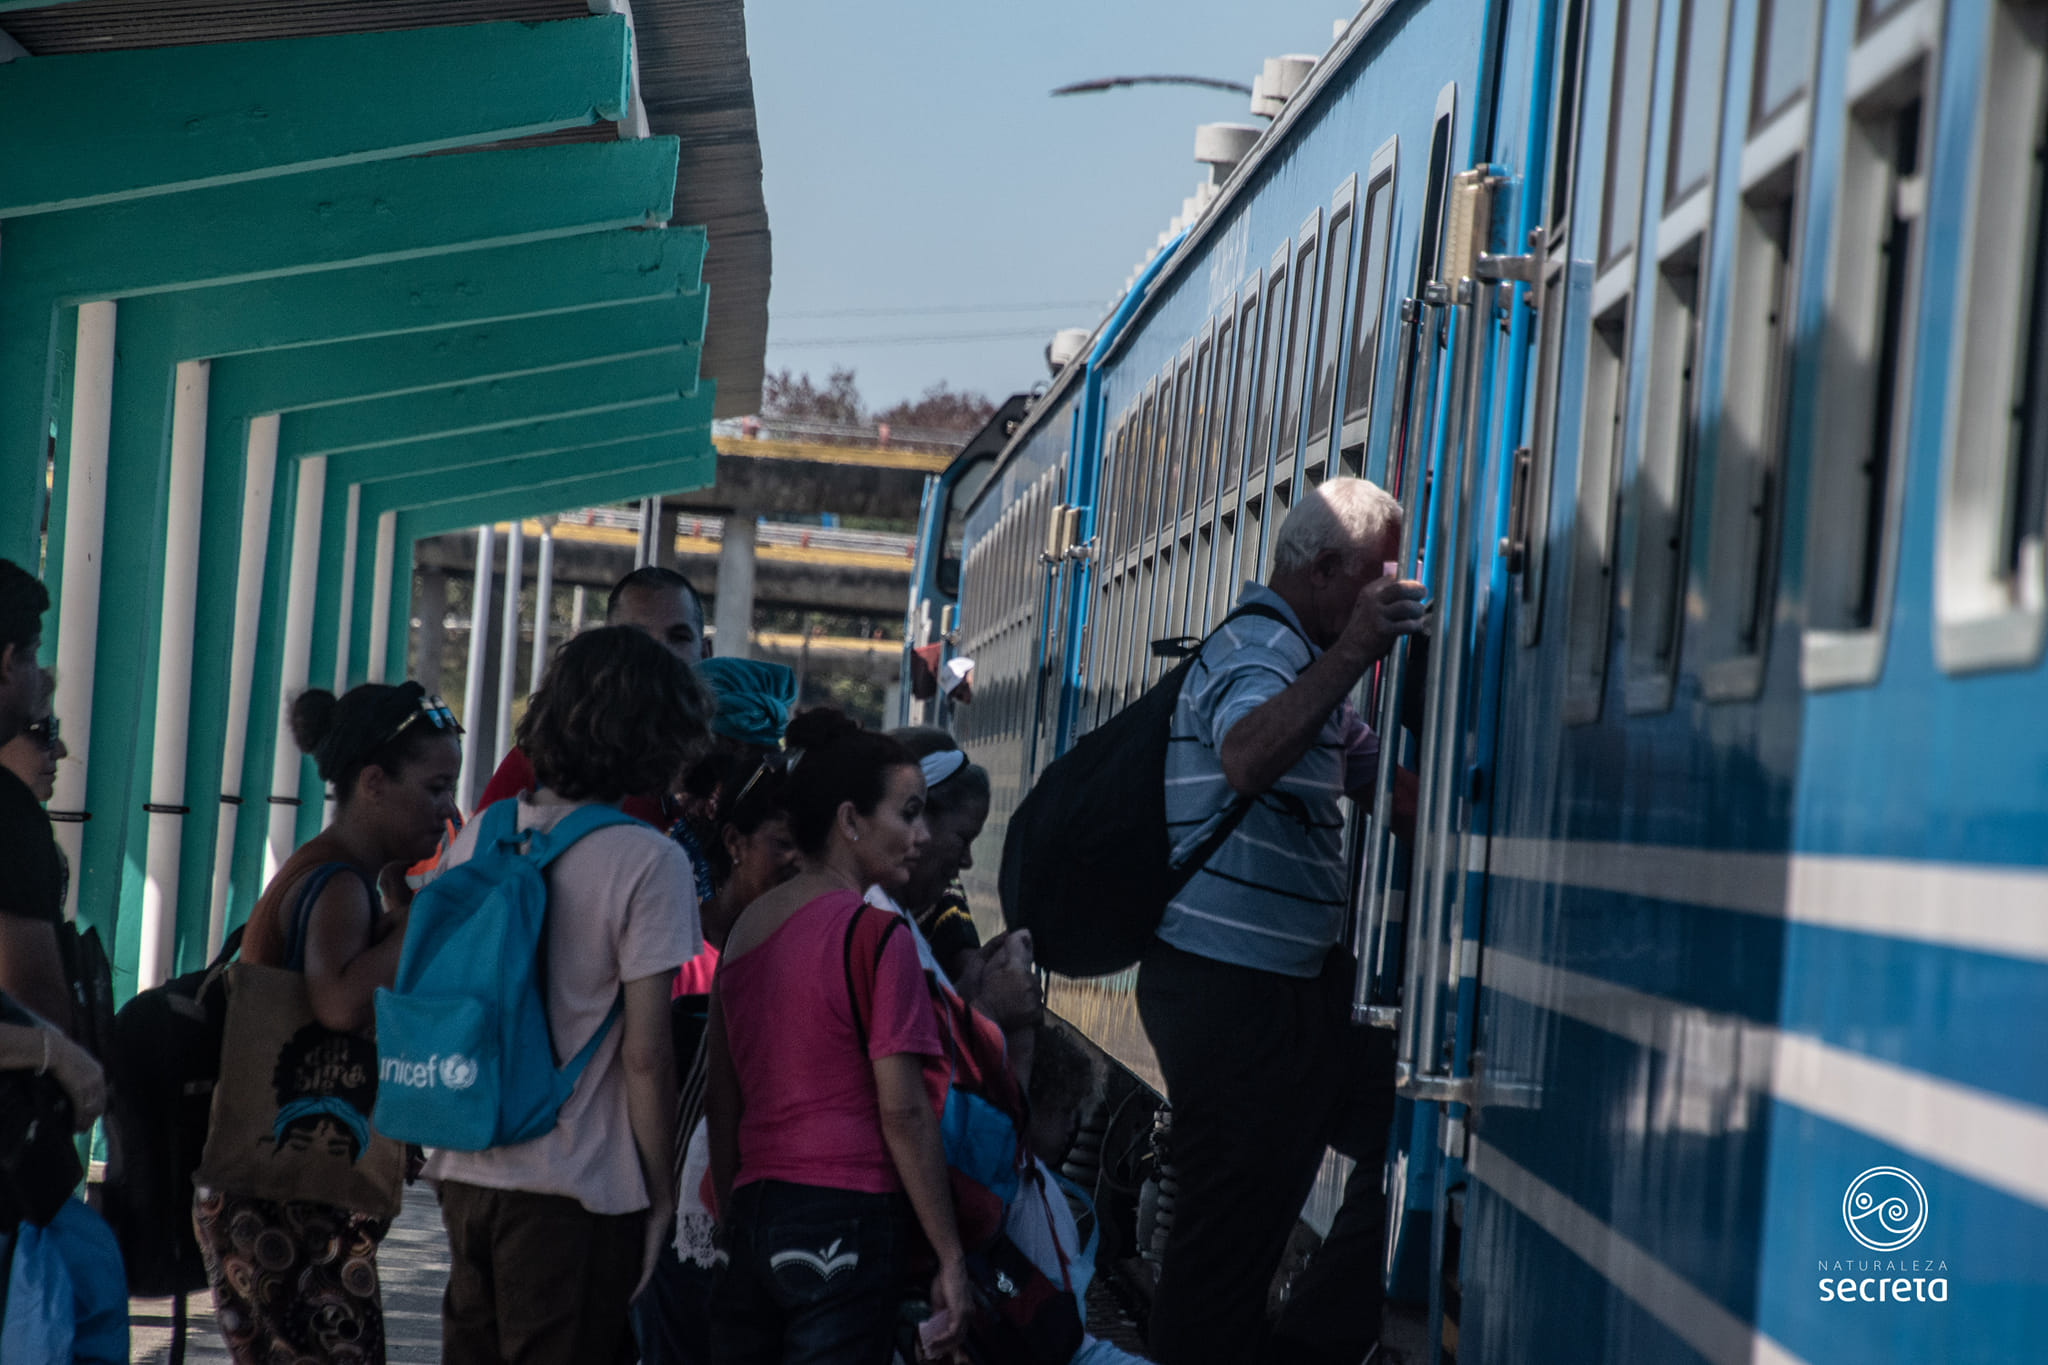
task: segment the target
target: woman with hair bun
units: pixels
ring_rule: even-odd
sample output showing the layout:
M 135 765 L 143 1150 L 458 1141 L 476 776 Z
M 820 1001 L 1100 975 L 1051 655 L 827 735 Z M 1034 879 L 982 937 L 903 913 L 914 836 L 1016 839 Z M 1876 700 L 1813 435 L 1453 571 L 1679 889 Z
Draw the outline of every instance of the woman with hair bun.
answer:
M 251 910 L 240 952 L 244 961 L 303 972 L 308 1002 L 325 1035 L 286 1054 L 305 1057 L 287 1080 L 301 1091 L 307 1078 L 353 1077 L 365 1063 L 375 1077 L 372 993 L 394 979 L 409 907 L 382 907 L 378 885 L 403 888 L 403 868 L 433 853 L 446 821 L 455 818 L 461 728 L 440 700 L 411 681 L 397 686 L 365 684 L 339 697 L 319 689 L 300 694 L 290 706 L 291 733 L 337 801 L 334 822 L 285 861 Z M 223 1337 L 234 1360 L 384 1361 L 384 1336 L 375 1255 L 387 1225 L 363 1212 L 306 1201 L 277 1201 L 202 1187 L 195 1194 L 195 1223 Z M 280 1145 L 317 1143 L 360 1152 L 368 1137 L 367 1096 L 338 1081 L 301 1094 L 296 1091 Z
M 923 774 L 904 746 L 828 708 L 802 714 L 790 725 L 783 802 L 805 871 L 749 905 L 732 928 L 714 985 L 710 1017 L 708 1109 L 712 1184 L 730 1258 L 713 1298 L 712 1357 L 730 1363 L 887 1362 L 918 1228 L 937 1259 L 929 1356 L 942 1359 L 961 1343 L 971 1302 L 929 1074 L 944 1085 L 944 1045 L 918 957 L 906 934 L 883 934 L 871 961 L 856 962 L 851 950 L 869 886 L 902 889 L 925 843 Z

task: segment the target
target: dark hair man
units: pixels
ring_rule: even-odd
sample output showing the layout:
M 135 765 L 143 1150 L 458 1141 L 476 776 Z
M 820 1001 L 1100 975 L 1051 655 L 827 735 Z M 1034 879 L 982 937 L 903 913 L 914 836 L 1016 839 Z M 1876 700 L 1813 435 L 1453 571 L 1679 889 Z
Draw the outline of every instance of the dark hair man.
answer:
M 605 624 L 640 629 L 686 663 L 693 665 L 712 653 L 705 635 L 704 601 L 682 573 L 658 566 L 646 566 L 629 572 L 612 586 L 606 601 Z M 476 810 L 535 789 L 535 770 L 517 744 L 505 756 L 477 800 Z M 655 792 L 629 797 L 622 806 L 623 811 L 659 828 L 667 829 L 666 792 Z
M 1398 502 L 1365 479 L 1332 479 L 1309 491 L 1280 528 L 1269 584 L 1246 583 L 1240 599 L 1281 617 L 1242 616 L 1210 638 L 1188 676 L 1175 710 L 1166 776 L 1167 823 L 1184 849 L 1199 845 L 1241 796 L 1255 798 L 1246 815 L 1169 904 L 1140 968 L 1136 998 L 1172 1101 L 1172 1150 L 1179 1190 L 1151 1318 L 1151 1352 L 1163 1364 L 1356 1361 L 1374 1344 L 1379 1328 L 1378 1177 L 1393 1106 L 1391 1034 L 1350 1024 L 1354 961 L 1339 943 L 1346 917 L 1345 820 L 1338 797 L 1370 801 L 1381 757 L 1379 741 L 1347 699 L 1363 674 L 1403 636 L 1425 631 L 1424 587 L 1392 577 L 1404 514 Z M 1324 1314 L 1300 1283 L 1270 1342 L 1263 1319 L 1268 1286 L 1325 1153 L 1333 1141 L 1360 1162 L 1360 1199 L 1341 1214 L 1318 1261 L 1347 1261 L 1347 1250 L 1366 1249 L 1346 1276 L 1325 1275 L 1344 1301 L 1339 1312 Z M 1397 773 L 1396 826 L 1412 815 L 1412 775 Z
M 32 790 L 8 769 L 0 768 L 0 875 L 0 990 L 67 1033 L 71 1026 L 70 996 L 59 946 L 65 872 L 48 817 Z M 11 739 L 26 726 L 43 693 L 45 675 L 38 661 L 42 615 L 49 609 L 49 593 L 33 575 L 12 562 L 0 558 L 0 742 Z

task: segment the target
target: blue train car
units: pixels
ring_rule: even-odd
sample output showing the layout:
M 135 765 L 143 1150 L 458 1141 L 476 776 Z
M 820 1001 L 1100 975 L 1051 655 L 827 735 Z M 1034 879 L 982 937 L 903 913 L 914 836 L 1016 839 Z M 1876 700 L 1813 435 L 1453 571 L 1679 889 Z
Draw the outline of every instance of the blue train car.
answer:
M 962 527 L 957 647 L 976 659 L 976 700 L 953 719 L 999 787 L 972 900 L 990 918 L 1004 814 L 1052 756 L 1159 676 L 1151 642 L 1201 633 L 1268 564 L 1273 532 L 1297 490 L 1338 473 L 1374 477 L 1410 509 L 1404 570 L 1430 584 L 1437 616 L 1419 728 L 1402 741 L 1423 786 L 1413 845 L 1355 818 L 1358 1018 L 1399 1030 L 1403 1116 L 1384 1188 L 1398 1207 L 1386 1267 L 1397 1292 L 1429 1304 L 1432 1359 L 1489 1362 L 2009 1362 L 2048 1355 L 2048 685 L 2048 6 L 2011 0 L 1502 0 L 1485 4 L 1368 3 L 1200 217 L 1167 247 L 964 495 L 929 518 Z M 1054 982 L 1052 1000 L 1142 1086 L 1159 1081 L 1125 979 Z M 1410 668 L 1398 653 L 1360 691 L 1387 734 Z M 1306 1216 L 1317 1223 L 1343 1173 L 1335 1163 Z

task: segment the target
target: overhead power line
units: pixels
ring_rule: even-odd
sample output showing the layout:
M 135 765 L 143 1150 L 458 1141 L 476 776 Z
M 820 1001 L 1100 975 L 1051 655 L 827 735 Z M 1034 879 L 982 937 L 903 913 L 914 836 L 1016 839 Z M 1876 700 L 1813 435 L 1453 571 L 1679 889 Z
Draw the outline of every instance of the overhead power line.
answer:
M 1177 85 L 1201 87 L 1231 92 L 1249 96 L 1253 93 L 1251 86 L 1237 81 L 1193 75 L 1155 74 L 1115 76 L 1075 82 L 1055 89 L 1050 92 L 1055 97 L 1068 95 L 1105 92 L 1113 88 L 1142 85 Z
M 1086 299 L 1013 304 L 976 304 L 921 307 L 825 309 L 819 310 L 775 311 L 774 317 L 785 320 L 848 317 L 867 317 L 926 316 L 989 313 L 1050 311 L 1083 308 L 1101 308 L 1101 299 Z
M 766 344 L 771 349 L 796 349 L 847 346 L 871 347 L 876 346 L 927 344 L 970 341 L 1034 339 L 1050 340 L 1050 334 L 1043 327 L 1037 328 L 890 336 L 855 336 L 783 339 L 771 337 Z

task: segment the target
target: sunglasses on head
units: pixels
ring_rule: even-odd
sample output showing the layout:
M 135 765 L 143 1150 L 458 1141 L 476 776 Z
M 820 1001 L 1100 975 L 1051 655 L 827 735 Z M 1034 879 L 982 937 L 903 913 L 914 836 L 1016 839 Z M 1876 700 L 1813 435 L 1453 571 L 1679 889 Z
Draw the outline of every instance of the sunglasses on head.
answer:
M 416 723 L 423 721 L 437 731 L 460 735 L 464 733 L 463 728 L 439 695 L 427 695 L 420 698 L 414 710 L 392 731 L 391 738 L 395 738 Z
M 23 733 L 40 747 L 47 751 L 54 748 L 60 737 L 60 727 L 56 717 L 52 716 L 28 723 Z

